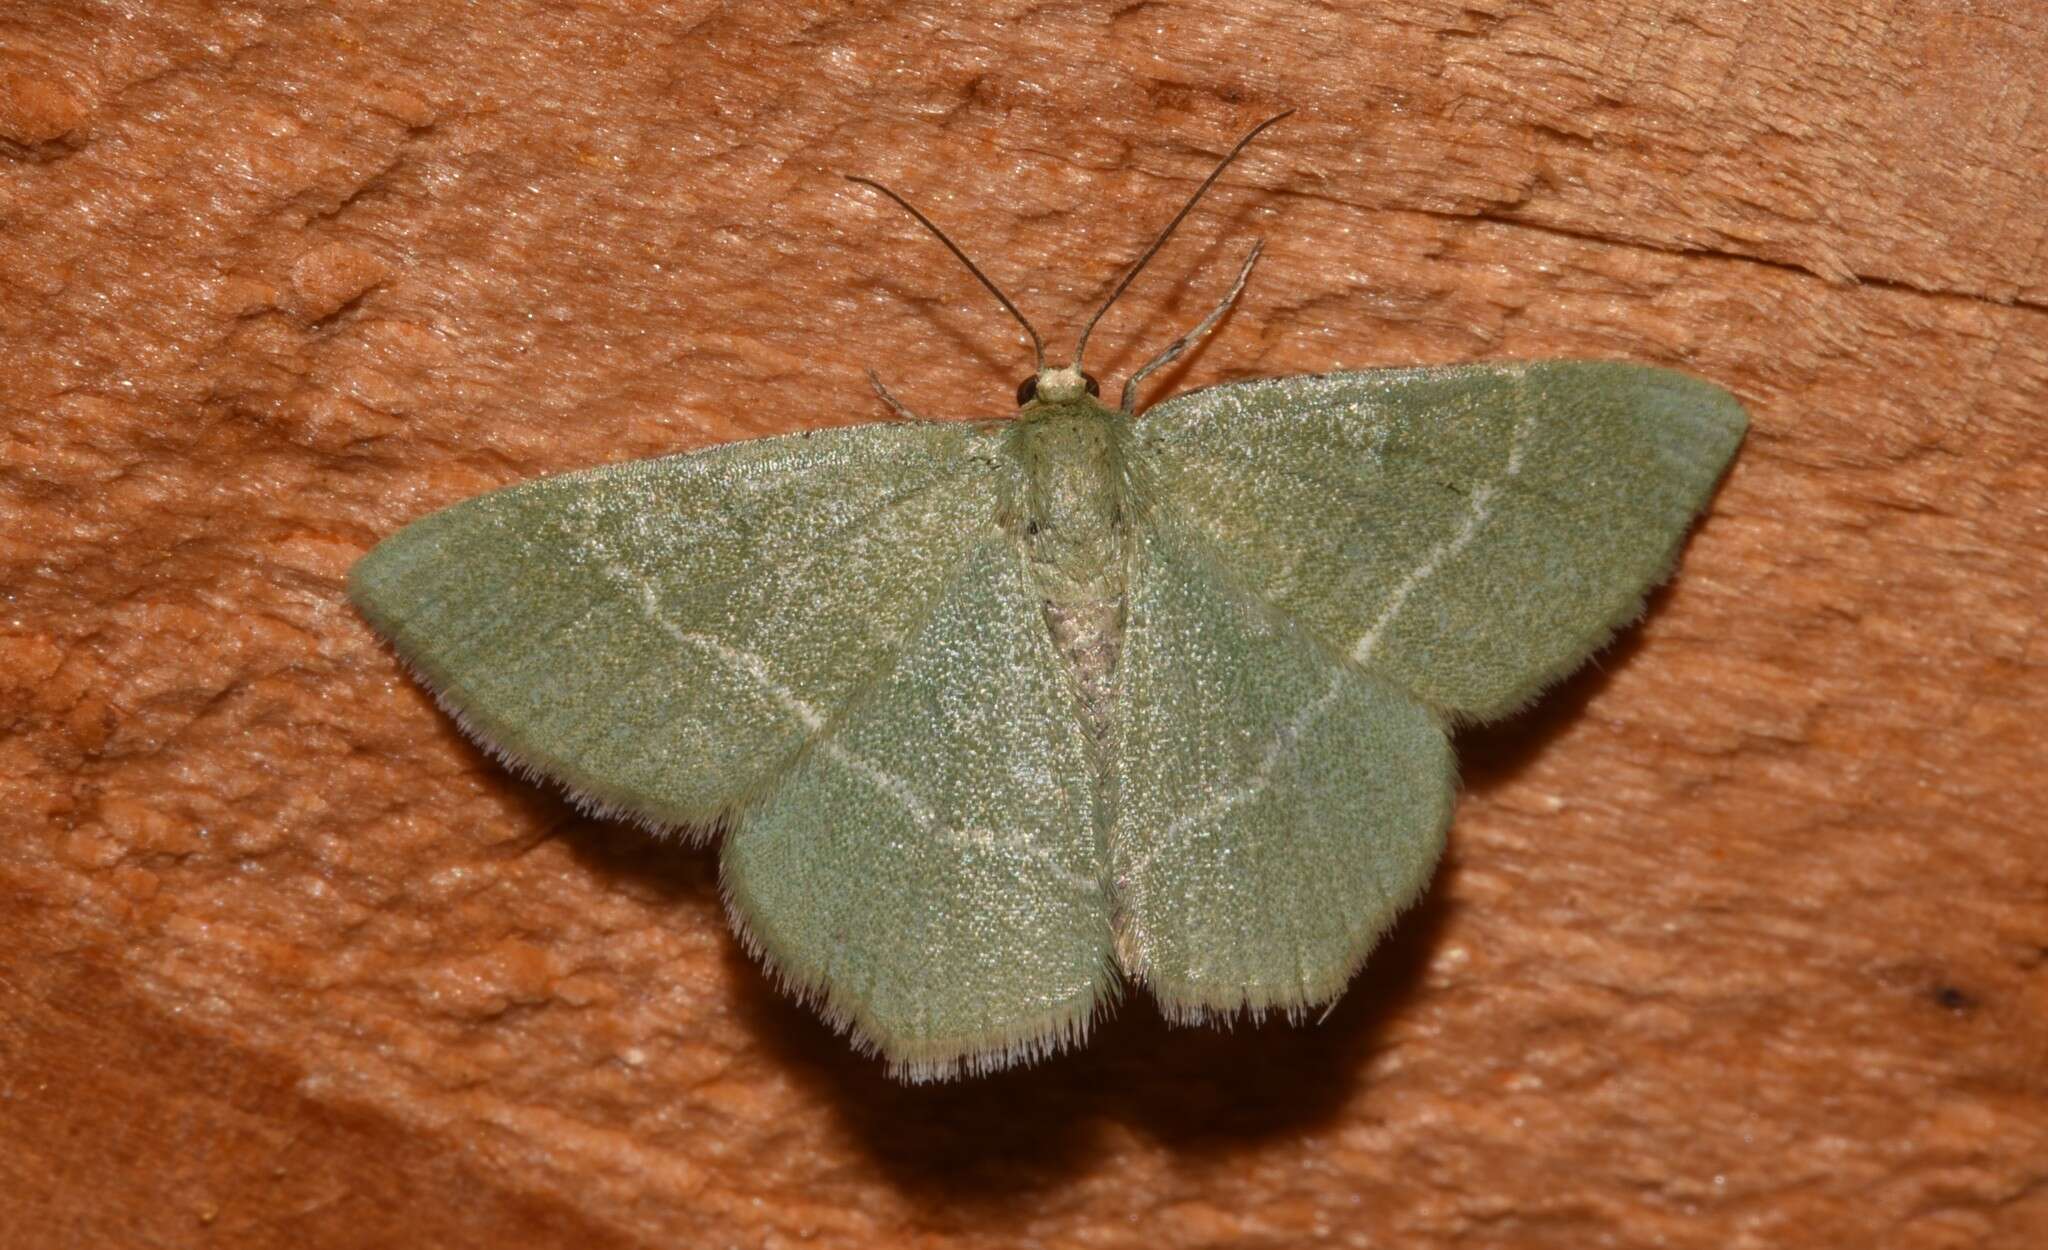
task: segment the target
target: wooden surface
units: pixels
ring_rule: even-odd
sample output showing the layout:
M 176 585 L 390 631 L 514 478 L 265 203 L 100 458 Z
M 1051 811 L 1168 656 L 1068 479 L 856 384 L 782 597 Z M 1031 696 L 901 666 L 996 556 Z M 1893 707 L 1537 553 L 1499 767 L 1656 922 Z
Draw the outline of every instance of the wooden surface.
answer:
M 2038 1246 L 2048 1239 L 2048 846 L 2043 842 L 2048 493 L 2048 5 L 2018 4 L 1286 4 L 452 5 L 11 4 L 0 8 L 0 1169 L 7 1245 L 334 1246 Z M 1647 621 L 1524 718 L 1461 740 L 1467 787 L 1438 883 L 1322 1025 L 1171 1030 L 1134 999 L 1079 1054 L 991 1081 L 903 1090 L 768 985 L 724 928 L 711 852 L 649 845 L 493 768 L 406 679 L 340 596 L 347 565 L 404 521 L 495 484 L 757 434 L 879 418 L 864 366 L 927 415 L 1002 416 L 1028 363 L 1000 312 L 901 214 L 836 175 L 881 177 L 941 219 L 1059 344 L 1232 138 L 1283 105 L 1301 110 L 1235 170 L 1097 335 L 1093 370 L 1116 379 L 1204 310 L 1253 236 L 1267 257 L 1217 338 L 1151 392 L 1257 374 L 1496 357 L 1605 355 L 1683 367 L 1737 390 L 1755 422 L 1732 475 Z

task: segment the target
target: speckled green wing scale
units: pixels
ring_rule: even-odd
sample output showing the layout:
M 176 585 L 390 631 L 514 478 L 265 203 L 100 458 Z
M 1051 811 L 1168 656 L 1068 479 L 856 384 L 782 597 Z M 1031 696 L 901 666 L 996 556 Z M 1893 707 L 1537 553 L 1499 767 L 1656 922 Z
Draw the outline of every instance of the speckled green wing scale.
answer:
M 1263 598 L 1355 664 L 1395 682 L 1456 721 L 1486 721 L 1517 709 L 1639 614 L 1646 591 L 1666 577 L 1687 529 L 1742 438 L 1747 418 L 1733 397 L 1718 387 L 1673 371 L 1621 363 L 1560 361 L 1353 372 L 1224 384 L 1157 403 L 1138 422 L 1138 440 L 1159 470 L 1159 491 L 1187 514 L 1228 565 L 1241 571 Z
M 908 424 L 786 436 L 570 474 L 497 491 L 425 518 L 378 546 L 350 572 L 350 596 L 468 731 L 516 768 L 555 779 L 593 811 L 631 816 L 657 827 L 704 828 L 763 793 L 832 711 L 886 667 L 938 597 L 948 568 L 999 532 L 986 502 L 992 466 L 969 456 L 972 435 L 964 425 Z
M 495 492 L 419 521 L 377 547 L 351 572 L 350 595 L 466 730 L 519 770 L 552 778 L 587 806 L 665 830 L 727 829 L 722 872 L 735 927 L 783 980 L 908 1080 L 989 1071 L 1076 1042 L 1121 983 L 1143 985 L 1174 1020 L 1308 1010 L 1334 999 L 1396 916 L 1423 892 L 1442 848 L 1455 784 L 1448 729 L 1513 711 L 1638 614 L 1741 438 L 1746 418 L 1726 391 L 1665 370 L 1606 363 L 1495 364 L 1257 380 L 1202 390 L 1131 416 L 1137 381 L 1211 326 L 1242 287 L 1250 259 L 1222 306 L 1133 377 L 1114 409 L 1079 365 L 1037 364 L 1013 421 L 972 426 L 916 421 L 790 436 L 572 474 Z
M 768 800 L 742 822 L 725 844 L 725 879 L 740 931 L 792 984 L 889 1056 L 903 1075 L 917 1078 L 1002 1067 L 1082 1036 L 1113 979 L 1093 767 L 1069 685 L 1047 633 L 1039 594 L 1018 547 L 1005 541 L 980 546 L 944 578 L 936 603 L 887 674 L 864 688 L 802 755 Z
M 1118 949 L 1123 968 L 1144 981 L 1170 1017 L 1188 1020 L 1239 1010 L 1296 1012 L 1335 997 L 1395 916 L 1421 893 L 1437 860 L 1451 806 L 1454 763 L 1439 720 L 1399 689 L 1362 671 L 1251 591 L 1245 570 L 1223 563 L 1220 551 L 1185 533 L 1171 506 L 1160 505 L 1138 529 L 1116 712 L 1115 827 L 1110 846 L 1119 910 Z

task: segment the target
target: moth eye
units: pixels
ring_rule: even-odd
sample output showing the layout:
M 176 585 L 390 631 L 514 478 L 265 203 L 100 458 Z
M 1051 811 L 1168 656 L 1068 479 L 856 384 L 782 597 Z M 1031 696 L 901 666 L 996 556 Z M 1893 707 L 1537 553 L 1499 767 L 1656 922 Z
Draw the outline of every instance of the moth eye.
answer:
M 1098 380 L 1084 372 L 1082 376 L 1087 393 L 1093 397 L 1099 397 L 1100 391 Z
M 1020 407 L 1027 405 L 1037 397 L 1037 378 L 1035 374 L 1023 380 L 1017 388 L 1017 402 Z

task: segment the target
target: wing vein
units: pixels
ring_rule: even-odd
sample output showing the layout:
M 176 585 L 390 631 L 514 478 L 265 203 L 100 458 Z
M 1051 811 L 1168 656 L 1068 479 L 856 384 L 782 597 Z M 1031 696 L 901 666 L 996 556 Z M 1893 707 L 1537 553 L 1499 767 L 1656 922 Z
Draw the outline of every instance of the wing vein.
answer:
M 1071 871 L 1043 848 L 1033 844 L 1022 834 L 1002 834 L 990 829 L 961 829 L 944 820 L 920 798 L 908 782 L 839 743 L 835 738 L 821 738 L 819 748 L 879 791 L 896 800 L 921 831 L 958 849 L 990 851 L 1012 862 L 1021 862 L 1036 866 L 1076 892 L 1086 895 L 1100 892 L 1101 882 Z
M 1336 699 L 1345 676 L 1343 668 L 1333 666 L 1329 682 L 1321 694 L 1305 703 L 1288 723 L 1279 726 L 1250 777 L 1243 784 L 1208 798 L 1201 804 L 1171 821 L 1159 838 L 1134 860 L 1129 872 L 1137 889 L 1141 889 L 1145 871 L 1157 856 L 1178 843 L 1190 829 L 1258 796 L 1270 785 L 1281 762 Z
M 1468 497 L 1466 514 L 1458 530 L 1434 547 L 1395 587 L 1382 611 L 1351 648 L 1350 659 L 1363 666 L 1370 660 L 1380 641 L 1412 595 L 1450 560 L 1454 559 L 1472 543 L 1493 514 L 1493 498 L 1520 474 L 1526 441 L 1534 423 L 1534 411 L 1525 411 L 1516 426 L 1502 475 L 1474 488 Z
M 770 698 L 812 732 L 822 727 L 826 720 L 816 709 L 777 679 L 763 657 L 752 651 L 735 647 L 711 635 L 688 631 L 678 625 L 662 610 L 652 584 L 634 576 L 633 572 L 615 557 L 607 556 L 601 562 L 605 571 L 634 593 L 649 621 L 678 642 L 706 652 L 736 671 L 753 679 Z

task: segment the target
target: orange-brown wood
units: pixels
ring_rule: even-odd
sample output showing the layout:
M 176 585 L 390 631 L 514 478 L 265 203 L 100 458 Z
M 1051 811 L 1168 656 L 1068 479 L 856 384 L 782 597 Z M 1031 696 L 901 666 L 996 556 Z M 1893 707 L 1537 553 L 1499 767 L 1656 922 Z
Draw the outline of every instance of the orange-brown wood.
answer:
M 1283 4 L 457 5 L 11 5 L 0 22 L 0 1217 L 7 1245 L 1365 1245 L 2034 1246 L 2048 1239 L 2048 842 L 2044 842 L 2048 559 L 2048 10 L 2037 4 Z M 344 603 L 343 572 L 375 540 L 438 505 L 541 473 L 882 415 L 863 368 L 929 416 L 1004 416 L 1029 361 L 1003 314 L 901 213 L 837 175 L 885 179 L 941 221 L 1060 345 L 1151 232 L 1243 128 L 1286 105 L 1301 110 L 1244 159 L 1097 334 L 1092 370 L 1115 380 L 1207 309 L 1254 235 L 1267 256 L 1220 333 L 1151 392 L 1248 375 L 1495 357 L 1609 355 L 1691 369 L 1743 395 L 1755 428 L 1674 582 L 1643 624 L 1530 714 L 1461 741 L 1468 787 L 1436 887 L 1323 1025 L 1172 1031 L 1135 998 L 1078 1055 L 952 1088 L 899 1089 L 766 983 L 725 930 L 712 855 L 587 822 L 468 746 Z

